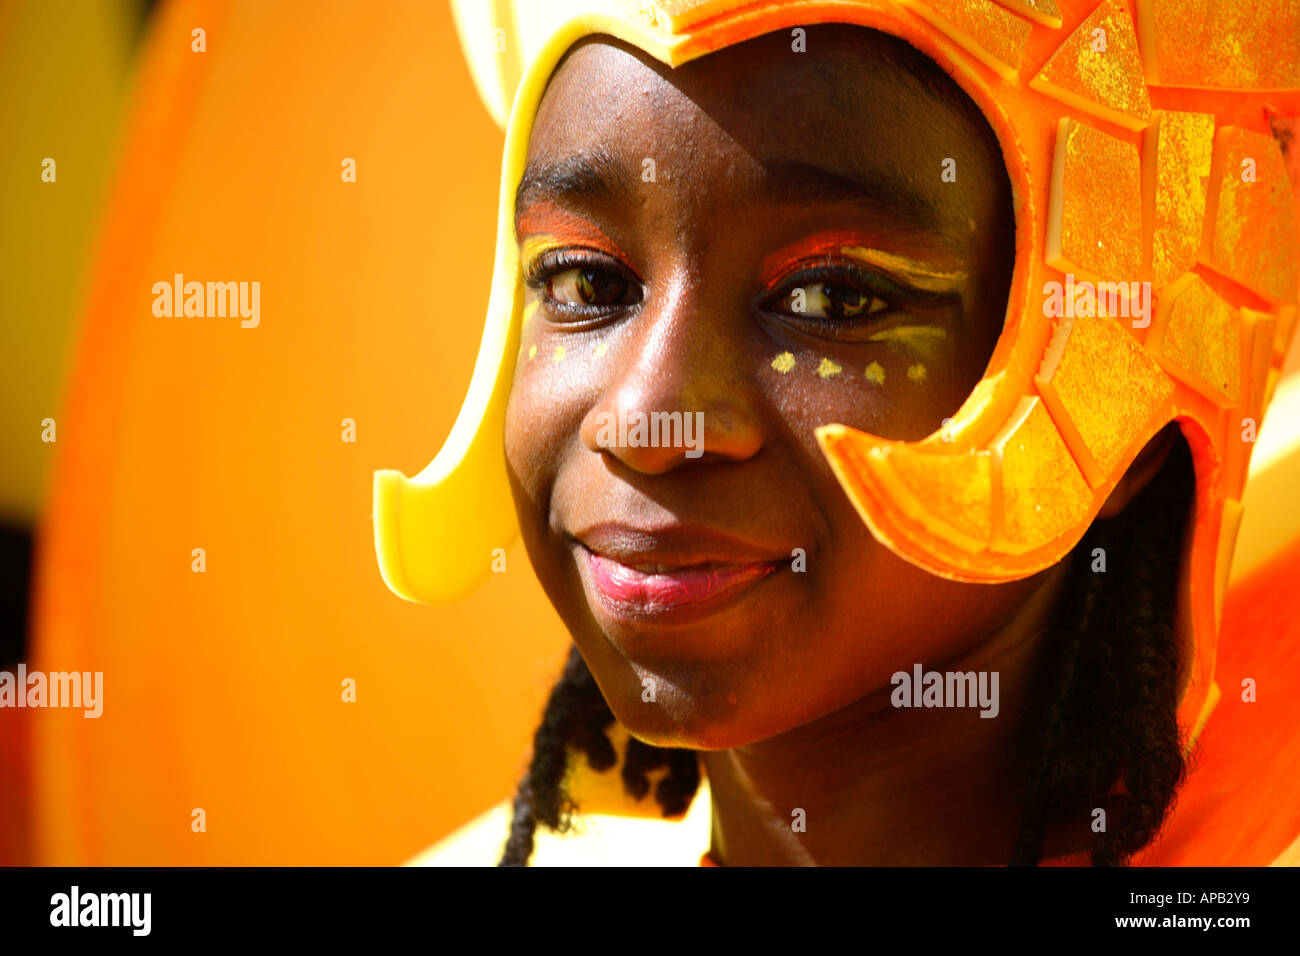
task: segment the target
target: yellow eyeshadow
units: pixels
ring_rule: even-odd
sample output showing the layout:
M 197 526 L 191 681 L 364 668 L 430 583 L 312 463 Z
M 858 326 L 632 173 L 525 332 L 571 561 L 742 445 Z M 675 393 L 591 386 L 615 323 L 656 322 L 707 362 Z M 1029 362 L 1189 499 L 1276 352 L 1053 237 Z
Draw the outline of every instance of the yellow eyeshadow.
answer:
M 607 343 L 601 341 L 596 347 L 594 351 L 594 356 L 598 357 L 604 354 L 607 350 Z
M 926 367 L 922 364 L 918 363 L 910 366 L 907 371 L 908 378 L 914 382 L 921 383 L 925 381 L 927 376 Z
M 532 236 L 524 240 L 521 249 L 521 262 L 526 265 L 539 256 L 552 249 L 560 247 L 562 243 L 557 237 L 548 235 Z
M 856 246 L 843 246 L 840 251 L 845 255 L 871 265 L 875 265 L 897 275 L 922 291 L 949 291 L 955 283 L 965 280 L 970 274 L 964 271 L 956 271 L 946 272 L 937 270 L 922 262 L 879 250 Z
M 557 363 L 561 361 L 565 358 L 565 350 L 563 346 L 559 346 L 554 349 L 552 360 Z
M 839 375 L 842 370 L 841 366 L 829 359 L 824 357 L 821 361 L 817 369 L 817 374 L 823 379 L 834 376 Z
M 868 381 L 874 384 L 881 385 L 885 384 L 885 369 L 877 362 L 873 361 L 865 369 L 864 376 Z
M 787 351 L 780 354 L 773 359 L 770 366 L 775 370 L 783 374 L 787 373 L 795 367 L 796 361 L 792 353 Z
M 528 350 L 528 359 L 532 361 L 535 357 L 537 352 L 537 347 L 534 343 L 534 345 L 530 346 Z

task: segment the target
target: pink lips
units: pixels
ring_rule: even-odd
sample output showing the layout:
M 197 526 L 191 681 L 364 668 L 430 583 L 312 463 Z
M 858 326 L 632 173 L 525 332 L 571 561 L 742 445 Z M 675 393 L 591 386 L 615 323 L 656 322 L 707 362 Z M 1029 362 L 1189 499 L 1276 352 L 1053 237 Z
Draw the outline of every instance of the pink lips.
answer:
M 650 614 L 706 603 L 728 591 L 768 575 L 777 567 L 774 562 L 735 564 L 703 564 L 653 572 L 642 571 L 584 548 L 590 568 L 593 583 L 599 594 L 615 607 L 638 614 Z

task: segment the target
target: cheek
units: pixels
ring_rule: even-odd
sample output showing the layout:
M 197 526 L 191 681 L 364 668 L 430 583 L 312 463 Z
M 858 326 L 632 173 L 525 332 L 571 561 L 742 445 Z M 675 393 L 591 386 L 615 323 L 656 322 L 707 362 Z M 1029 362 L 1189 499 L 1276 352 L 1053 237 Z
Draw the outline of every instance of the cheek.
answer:
M 598 340 L 574 341 L 580 337 L 549 334 L 545 324 L 534 320 L 525 323 L 514 371 L 505 424 L 505 450 L 508 463 L 517 480 L 535 497 L 553 482 L 563 457 L 577 439 L 581 422 L 590 404 L 592 353 L 599 348 Z
M 692 702 L 699 708 L 695 725 L 733 746 L 779 734 L 834 712 L 872 694 L 890 691 L 892 675 L 920 663 L 928 670 L 965 655 L 1005 623 L 1025 599 L 1029 582 L 992 586 L 954 583 L 930 574 L 902 560 L 876 541 L 848 504 L 823 499 L 834 529 L 828 547 L 810 558 L 806 593 L 774 625 L 764 651 L 722 684 L 725 691 Z
M 949 415 L 963 398 L 924 396 L 922 383 L 907 382 L 906 400 L 892 401 L 883 391 L 871 401 L 864 401 L 861 386 L 834 376 L 793 378 L 800 365 L 807 364 L 801 356 L 795 366 L 763 383 L 784 426 L 802 445 L 799 454 L 807 463 L 799 480 L 805 482 L 830 531 L 819 548 L 810 549 L 799 600 L 791 603 L 744 680 L 732 686 L 742 699 L 710 717 L 724 722 L 737 739 L 778 732 L 831 711 L 889 685 L 891 675 L 918 662 L 928 665 L 959 655 L 1003 622 L 1024 596 L 1021 583 L 999 586 L 960 584 L 937 577 L 901 559 L 877 541 L 851 505 L 817 445 L 812 429 L 833 420 L 866 430 L 923 417 L 938 402 L 950 402 Z M 901 363 L 905 375 L 910 357 L 900 354 L 887 368 Z M 933 368 L 945 368 L 941 355 L 933 355 Z M 958 365 L 961 357 L 949 353 L 948 361 Z
M 504 449 L 515 510 L 523 543 L 531 565 L 556 609 L 566 607 L 572 600 L 567 594 L 566 581 L 569 559 L 551 532 L 551 516 L 556 483 L 566 449 L 572 439 L 567 423 L 568 417 L 556 406 L 548 389 L 554 374 L 536 353 L 531 361 L 528 357 L 529 346 L 526 341 L 516 365 L 505 417 Z
M 539 397 L 535 379 L 517 363 L 507 406 L 505 426 L 505 452 L 509 470 L 513 478 L 535 499 L 540 484 L 545 482 L 548 464 L 545 452 L 548 444 L 544 430 L 548 425 L 545 416 L 539 414 Z
M 821 349 L 775 352 L 762 370 L 764 384 L 789 428 L 819 461 L 825 462 L 812 432 L 817 426 L 837 422 L 882 438 L 904 441 L 918 441 L 942 427 L 943 418 L 952 416 L 966 399 L 978 378 L 958 343 L 926 337 L 918 343 L 895 341 L 870 348 L 834 346 Z

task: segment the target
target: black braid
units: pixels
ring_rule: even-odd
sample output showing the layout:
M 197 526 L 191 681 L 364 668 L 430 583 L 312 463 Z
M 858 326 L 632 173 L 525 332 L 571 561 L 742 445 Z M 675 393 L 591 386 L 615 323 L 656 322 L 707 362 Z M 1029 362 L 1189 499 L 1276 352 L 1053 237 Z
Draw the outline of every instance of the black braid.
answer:
M 1070 557 L 1076 564 L 1074 589 L 1060 605 L 1054 620 L 1052 650 L 1045 663 L 1043 686 L 1049 688 L 1024 798 L 1024 813 L 1011 863 L 1031 866 L 1040 860 L 1046 824 L 1057 821 L 1091 826 L 1094 808 L 1106 810 L 1106 828 L 1094 835 L 1093 865 L 1118 865 L 1151 840 L 1165 818 L 1186 770 L 1176 718 L 1179 657 L 1175 621 L 1182 542 L 1195 488 L 1190 449 L 1175 425 L 1174 443 L 1160 474 L 1115 518 L 1094 523 Z M 1095 549 L 1103 549 L 1106 573 L 1092 571 Z M 1121 780 L 1127 794 L 1113 792 Z
M 1169 456 L 1159 475 L 1114 519 L 1096 521 L 1067 560 L 1074 562 L 1073 586 L 1057 609 L 1035 718 L 1025 724 L 1038 730 L 1028 749 L 1021 823 L 1012 854 L 1012 865 L 1036 865 L 1041 858 L 1046 827 L 1055 820 L 1091 825 L 1093 807 L 1106 809 L 1106 829 L 1093 837 L 1092 865 L 1120 865 L 1153 838 L 1168 812 L 1185 771 L 1183 748 L 1175 719 L 1179 660 L 1174 620 L 1182 541 L 1194 489 L 1191 453 L 1177 426 L 1168 426 L 1176 432 Z M 606 732 L 614 718 L 575 646 L 535 734 L 532 762 L 516 794 L 510 834 L 500 865 L 527 865 L 537 822 L 564 833 L 577 809 L 564 787 L 568 748 L 584 754 L 596 770 L 610 769 L 618 759 Z M 625 791 L 639 800 L 649 791 L 648 771 L 669 768 L 654 793 L 665 817 L 686 811 L 701 779 L 698 756 L 693 750 L 655 748 L 630 737 L 620 774 Z M 1106 573 L 1092 571 L 1095 548 L 1105 550 Z M 1111 794 L 1122 779 L 1127 794 Z
M 569 747 L 586 754 L 590 765 L 598 771 L 607 770 L 617 762 L 617 756 L 605 730 L 615 719 L 575 644 L 571 649 L 562 676 L 551 692 L 540 725 L 534 735 L 533 755 L 528 769 L 520 783 L 514 800 L 510 833 L 499 866 L 526 865 L 533 849 L 535 828 L 538 822 L 557 832 L 564 833 L 571 829 L 571 818 L 577 807 L 565 787 Z
M 606 732 L 615 719 L 575 644 L 570 650 L 562 676 L 552 690 L 534 738 L 533 757 L 514 797 L 510 833 L 499 866 L 525 866 L 533 851 L 537 823 L 563 834 L 572 828 L 572 816 L 578 809 L 565 785 L 570 749 L 586 755 L 589 766 L 598 771 L 608 770 L 618 762 L 618 756 Z M 625 791 L 640 800 L 649 790 L 648 772 L 667 766 L 669 771 L 656 787 L 655 797 L 665 816 L 676 816 L 687 810 L 699 784 L 698 756 L 692 750 L 651 747 L 629 736 L 621 774 Z
M 1019 831 L 1012 856 L 1012 865 L 1033 865 L 1040 859 L 1048 816 L 1048 795 L 1059 788 L 1053 772 L 1057 765 L 1046 756 L 1058 752 L 1067 733 L 1066 706 L 1068 690 L 1074 686 L 1085 635 L 1093 628 L 1097 610 L 1104 602 L 1104 576 L 1078 572 L 1079 552 L 1086 557 L 1092 555 L 1094 547 L 1106 547 L 1106 531 L 1094 524 L 1069 559 L 1076 562 L 1076 586 L 1065 603 L 1062 618 L 1074 625 L 1056 631 L 1056 654 L 1047 672 L 1054 677 L 1054 692 L 1039 709 L 1040 726 L 1038 758 L 1029 775 L 1029 783 Z
M 1167 813 L 1185 773 L 1184 746 L 1176 723 L 1179 659 L 1175 620 L 1180 555 L 1194 487 L 1191 453 L 1180 434 L 1160 478 L 1148 485 L 1129 507 L 1136 512 L 1150 511 L 1150 521 L 1139 516 L 1126 525 L 1125 560 L 1120 570 L 1127 588 L 1120 599 L 1131 607 L 1132 633 L 1125 638 L 1123 629 L 1116 629 L 1110 672 L 1126 677 L 1110 704 L 1110 727 L 1125 729 L 1113 740 L 1128 793 L 1111 801 L 1118 814 L 1108 811 L 1108 822 L 1120 821 L 1098 835 L 1093 854 L 1093 865 L 1114 865 L 1123 862 L 1155 836 Z M 1108 782 L 1103 774 L 1114 771 L 1099 767 L 1093 788 L 1096 794 Z
M 661 748 L 647 745 L 636 739 L 629 737 L 621 775 L 625 790 L 639 801 L 649 790 L 648 771 L 668 767 L 669 773 L 656 785 L 655 798 L 665 816 L 675 816 L 686 812 L 699 785 L 699 762 L 695 751 L 679 748 Z

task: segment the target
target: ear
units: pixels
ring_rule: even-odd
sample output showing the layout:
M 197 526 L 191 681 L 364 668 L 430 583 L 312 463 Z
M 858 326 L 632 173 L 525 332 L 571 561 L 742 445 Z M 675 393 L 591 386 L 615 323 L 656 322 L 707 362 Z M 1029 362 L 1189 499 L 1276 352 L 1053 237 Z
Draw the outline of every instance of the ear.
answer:
M 1115 487 L 1098 513 L 1097 519 L 1108 519 L 1119 515 L 1132 499 L 1138 495 L 1161 470 L 1173 446 L 1179 425 L 1170 423 L 1147 443 Z

